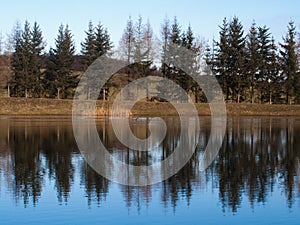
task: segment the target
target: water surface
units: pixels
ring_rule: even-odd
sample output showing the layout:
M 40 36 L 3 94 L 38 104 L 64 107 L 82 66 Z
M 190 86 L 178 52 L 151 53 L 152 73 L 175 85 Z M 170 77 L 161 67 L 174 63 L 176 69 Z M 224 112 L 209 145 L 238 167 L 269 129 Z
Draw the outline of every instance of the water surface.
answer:
M 114 183 L 97 174 L 84 160 L 79 151 L 73 135 L 72 124 L 69 119 L 33 118 L 3 118 L 0 122 L 0 224 L 171 224 L 284 224 L 299 224 L 300 218 L 300 118 L 229 118 L 225 137 L 221 148 L 217 157 L 205 172 L 199 172 L 199 160 L 207 143 L 210 133 L 210 118 L 200 118 L 201 127 L 196 151 L 190 161 L 176 175 L 165 181 L 148 187 L 131 187 Z M 176 117 L 165 118 L 168 129 L 165 139 L 151 152 L 139 152 L 128 149 L 117 140 L 108 119 L 97 119 L 97 126 L 100 138 L 112 154 L 119 159 L 137 165 L 147 165 L 163 159 L 172 153 L 179 140 L 180 124 Z M 149 118 L 131 119 L 131 128 L 138 137 L 145 138 L 149 135 L 147 127 Z

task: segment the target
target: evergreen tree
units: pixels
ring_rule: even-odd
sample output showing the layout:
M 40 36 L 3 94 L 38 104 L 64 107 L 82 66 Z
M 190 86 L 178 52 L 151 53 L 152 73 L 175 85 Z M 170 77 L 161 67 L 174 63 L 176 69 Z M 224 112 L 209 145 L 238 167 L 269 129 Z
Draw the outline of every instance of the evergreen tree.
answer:
M 259 93 L 259 103 L 263 103 L 265 101 L 266 97 L 266 90 L 268 85 L 269 73 L 268 73 L 271 50 L 271 40 L 269 30 L 270 29 L 265 26 L 263 27 L 259 27 L 258 30 L 258 41 L 259 45 L 258 50 L 258 58 L 259 62 L 258 67 L 258 71 L 256 75 L 257 88 Z
M 170 79 L 179 84 L 180 84 L 180 70 L 174 66 L 177 64 L 178 65 L 179 64 L 178 57 L 176 50 L 176 49 L 169 46 L 166 47 L 164 55 L 165 54 L 169 59 L 169 64 L 166 66 L 165 71 L 165 76 Z M 168 46 L 171 42 L 172 45 L 176 45 L 180 46 L 182 43 L 182 38 L 181 29 L 176 17 L 174 17 L 174 20 L 172 25 L 171 26 L 170 32 Z
M 288 26 L 288 31 L 285 38 L 282 38 L 284 42 L 279 45 L 283 48 L 280 52 L 281 58 L 281 65 L 282 75 L 285 81 L 284 83 L 285 99 L 286 104 L 291 104 L 295 96 L 296 91 L 295 88 L 298 72 L 298 64 L 296 52 L 296 41 L 295 43 L 296 33 L 294 23 L 295 22 L 290 22 Z
M 14 51 L 12 56 L 12 60 L 13 76 L 11 82 L 12 90 L 12 94 L 13 96 L 17 96 L 19 97 L 24 96 L 24 84 L 25 82 L 23 68 L 23 61 L 24 55 L 23 57 L 22 40 L 22 31 L 19 24 L 16 24 L 16 26 L 13 32 L 13 47 Z
M 85 31 L 86 35 L 85 41 L 81 43 L 81 48 L 82 46 L 81 52 L 83 56 L 83 62 L 84 70 L 86 70 L 89 65 L 97 58 L 97 50 L 95 45 L 96 41 L 95 33 L 94 31 L 94 27 L 91 21 L 90 21 L 88 25 L 88 29 L 89 30 Z
M 192 91 L 193 84 L 193 80 L 191 76 L 190 77 L 191 73 L 195 73 L 198 68 L 196 68 L 197 62 L 196 64 L 197 53 L 197 49 L 194 43 L 195 39 L 191 26 L 189 25 L 186 31 L 182 34 L 182 38 L 181 43 L 182 41 L 182 46 L 189 50 L 187 54 L 183 57 L 180 60 L 184 67 L 186 71 L 181 71 L 180 76 L 181 76 L 181 80 L 180 81 L 181 85 L 187 92 Z
M 268 72 L 267 89 L 267 96 L 269 104 L 279 102 L 280 98 L 280 88 L 279 84 L 281 83 L 281 79 L 279 75 L 279 64 L 278 60 L 277 47 L 276 47 L 274 38 L 272 36 L 271 40 L 270 51 L 268 63 L 268 67 L 267 74 Z
M 105 54 L 109 53 L 109 52 L 113 46 L 108 33 L 107 29 L 103 27 L 103 25 L 99 22 L 95 29 L 95 42 L 96 58 L 97 58 Z M 102 96 L 100 96 L 103 100 L 107 100 L 108 92 L 109 88 L 105 85 L 102 90 L 102 92 L 101 90 Z
M 245 67 L 244 69 L 245 61 L 245 38 L 243 37 L 243 33 L 244 33 L 242 24 L 240 22 L 237 17 L 234 17 L 229 27 L 228 42 L 229 57 L 230 57 L 228 68 L 231 79 L 232 82 L 231 87 L 233 91 L 233 98 L 238 104 L 241 100 L 241 97 L 243 94 L 245 86 L 247 85 L 245 75 Z
M 94 27 L 91 21 L 90 21 L 88 26 L 88 30 L 86 32 L 85 31 L 86 35 L 85 41 L 81 43 L 82 48 L 81 52 L 83 56 L 83 61 L 84 69 L 88 69 L 86 68 L 93 63 L 96 59 L 106 53 L 112 48 L 112 44 L 109 35 L 106 28 L 105 30 L 100 22 L 94 29 Z
M 49 59 L 47 64 L 46 81 L 50 91 L 50 96 L 55 96 L 59 99 L 62 98 L 66 98 L 72 95 L 75 88 L 77 84 L 77 76 L 73 74 L 72 68 L 74 61 L 75 46 L 73 41 L 71 32 L 68 27 L 68 24 L 65 28 L 62 24 L 59 28 L 57 39 L 55 41 L 55 49 L 51 48 L 49 54 Z
M 217 76 L 219 76 L 218 80 L 219 79 L 224 92 L 225 92 L 225 101 L 229 101 L 231 98 L 232 89 L 231 88 L 232 84 L 232 80 L 231 75 L 229 72 L 229 63 L 230 59 L 229 46 L 229 26 L 228 22 L 226 18 L 224 18 L 223 21 L 222 26 L 218 27 L 220 28 L 219 37 L 220 35 L 219 42 L 216 43 L 217 50 L 215 55 L 216 59 L 212 61 L 215 65 L 211 66 L 215 68 L 214 70 L 213 70 Z
M 38 24 L 35 22 L 33 26 L 32 32 L 32 36 L 31 49 L 32 57 L 30 61 L 31 66 L 32 80 L 31 84 L 32 88 L 31 87 L 34 97 L 40 97 L 42 93 L 43 89 L 43 84 L 42 79 L 43 81 L 42 64 L 42 54 L 45 47 L 45 45 L 43 39 L 42 32 Z
M 29 96 L 30 82 L 31 78 L 30 63 L 30 50 L 31 34 L 30 25 L 28 21 L 26 21 L 24 26 L 24 30 L 22 31 L 20 30 L 16 31 L 15 38 L 15 50 L 13 54 L 12 62 L 14 74 L 13 82 L 14 82 L 13 92 L 15 96 L 21 97 L 25 96 L 26 98 Z
M 12 83 L 13 85 L 13 95 L 21 97 L 39 97 L 41 93 L 42 89 L 41 81 L 42 77 L 41 68 L 41 55 L 44 48 L 44 44 L 41 30 L 36 22 L 34 23 L 33 30 L 31 30 L 30 25 L 27 20 L 24 25 L 24 30 L 16 29 L 14 37 L 14 51 L 12 59 L 12 63 L 14 74 Z
M 95 42 L 96 54 L 97 58 L 107 53 L 112 49 L 113 45 L 113 43 L 111 42 L 109 34 L 106 28 L 104 28 L 102 24 L 99 22 L 95 29 Z
M 250 99 L 249 99 L 251 103 L 254 103 L 255 99 L 255 91 L 256 85 L 255 77 L 258 70 L 259 56 L 258 49 L 259 45 L 258 40 L 258 33 L 255 22 L 253 23 L 251 27 L 247 36 L 246 49 L 246 75 L 248 76 L 249 84 L 250 95 Z

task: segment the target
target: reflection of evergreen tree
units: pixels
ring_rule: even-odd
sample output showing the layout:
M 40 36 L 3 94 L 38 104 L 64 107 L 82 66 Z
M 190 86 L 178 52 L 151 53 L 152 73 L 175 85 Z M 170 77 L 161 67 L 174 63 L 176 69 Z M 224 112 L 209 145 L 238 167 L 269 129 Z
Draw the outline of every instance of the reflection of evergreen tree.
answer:
M 266 118 L 262 119 L 256 118 L 246 119 L 235 118 L 228 120 L 227 132 L 221 149 L 217 158 L 206 171 L 203 175 L 198 169 L 200 156 L 205 148 L 210 134 L 210 127 L 203 123 L 199 134 L 200 142 L 191 160 L 174 176 L 159 184 L 142 188 L 126 186 L 120 186 L 127 208 L 135 207 L 139 210 L 151 201 L 152 193 L 156 191 L 160 191 L 161 201 L 166 207 L 170 205 L 175 209 L 179 202 L 183 201 L 189 204 L 196 189 L 201 188 L 201 184 L 207 180 L 219 189 L 219 194 L 224 210 L 237 211 L 246 196 L 252 206 L 267 202 L 275 187 L 279 186 L 285 194 L 288 206 L 292 207 L 297 197 L 296 193 L 297 183 L 297 171 L 299 167 L 300 151 L 300 144 L 299 137 L 300 129 L 293 118 L 283 119 Z M 76 144 L 72 132 L 72 127 L 66 124 L 53 124 L 31 121 L 18 124 L 14 123 L 8 124 L 9 132 L 0 132 L 0 143 L 6 143 L 7 149 L 11 149 L 12 171 L 8 172 L 6 168 L 0 167 L 7 180 L 13 179 L 13 193 L 17 200 L 23 200 L 25 206 L 31 203 L 36 204 L 41 194 L 46 175 L 54 181 L 59 202 L 67 201 L 73 185 L 75 168 L 79 168 L 78 172 L 87 197 L 88 203 L 104 201 L 110 189 L 110 182 L 93 171 L 86 163 L 79 160 L 80 164 L 76 165 L 74 159 L 78 159 Z M 98 127 L 100 136 L 111 152 L 117 149 L 116 157 L 136 165 L 150 165 L 155 159 L 151 152 L 141 152 L 128 150 L 119 145 L 112 133 L 111 125 L 103 122 Z M 166 136 L 159 149 L 161 153 L 159 160 L 167 158 L 179 143 L 180 127 L 177 118 L 170 118 L 165 120 L 169 128 Z M 133 127 L 133 132 L 141 133 L 147 126 Z M 3 153 L 0 157 L 8 157 Z M 142 134 L 148 136 L 148 132 Z
M 42 191 L 42 187 L 43 177 L 44 171 L 42 167 L 41 156 L 39 152 L 40 141 L 38 131 L 29 129 L 31 127 L 25 127 L 21 128 L 15 129 L 10 129 L 10 142 L 9 144 L 13 150 L 13 162 L 14 184 L 14 193 L 17 199 L 19 198 L 23 199 L 25 207 L 30 203 L 30 198 L 34 205 L 37 203 L 38 199 L 41 195 Z
M 267 197 L 273 190 L 277 178 L 283 181 L 288 200 L 293 199 L 294 179 L 296 159 L 299 158 L 300 152 L 289 138 L 294 138 L 295 132 L 293 129 L 287 130 L 286 136 L 282 137 L 282 131 L 285 126 L 290 127 L 286 121 L 282 121 L 284 125 L 281 127 L 272 124 L 272 119 L 265 124 L 263 119 L 254 119 L 250 121 L 250 129 L 240 125 L 239 121 L 232 121 L 230 122 L 223 146 L 219 154 L 219 160 L 215 169 L 218 175 L 217 179 L 219 182 L 220 197 L 224 207 L 230 207 L 231 211 L 236 211 L 241 202 L 241 196 L 246 192 L 252 205 L 255 201 L 263 203 L 267 201 Z
M 67 202 L 68 198 L 74 178 L 74 172 L 75 168 L 72 162 L 72 158 L 76 145 L 75 141 L 72 135 L 71 127 L 57 126 L 49 130 L 46 136 L 42 145 L 42 148 L 46 158 L 46 162 L 49 170 L 49 177 L 54 178 L 57 191 L 57 197 L 60 202 L 64 201 Z
M 91 168 L 86 162 L 82 163 L 81 172 L 81 183 L 84 185 L 86 194 L 88 199 L 88 206 L 89 204 L 90 206 L 93 201 L 97 201 L 99 205 L 103 199 L 104 201 L 109 190 L 109 180 L 108 180 L 100 175 Z

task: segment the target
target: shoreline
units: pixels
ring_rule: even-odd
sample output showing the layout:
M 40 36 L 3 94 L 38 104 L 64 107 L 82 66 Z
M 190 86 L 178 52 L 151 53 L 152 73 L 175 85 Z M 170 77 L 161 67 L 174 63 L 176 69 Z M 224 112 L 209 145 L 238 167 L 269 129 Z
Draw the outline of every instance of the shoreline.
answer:
M 0 113 L 1 117 L 5 116 L 12 117 L 64 117 L 68 118 L 72 116 L 72 106 L 73 100 L 64 100 L 40 98 L 39 99 L 31 98 L 14 98 L 0 98 Z M 239 103 L 226 103 L 227 117 L 242 116 L 282 116 L 300 116 L 300 105 L 277 105 L 261 104 Z M 178 115 L 175 109 L 171 104 L 164 102 L 137 102 L 131 111 L 131 116 L 147 117 L 158 116 L 176 116 Z M 99 117 L 108 116 L 111 108 L 112 102 L 98 100 L 96 106 L 96 116 Z M 195 105 L 198 111 L 198 116 L 210 116 L 209 103 L 196 103 Z

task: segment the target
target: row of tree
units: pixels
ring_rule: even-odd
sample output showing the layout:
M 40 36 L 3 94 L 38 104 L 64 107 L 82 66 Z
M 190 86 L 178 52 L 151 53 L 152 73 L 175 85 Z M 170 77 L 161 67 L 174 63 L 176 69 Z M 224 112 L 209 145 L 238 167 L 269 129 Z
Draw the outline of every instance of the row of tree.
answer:
M 190 25 L 184 31 L 176 19 L 171 22 L 167 19 L 162 23 L 160 40 L 154 36 L 150 22 L 144 23 L 141 16 L 135 22 L 129 17 L 117 50 L 114 54 L 119 56 L 130 65 L 119 73 L 123 74 L 118 82 L 125 84 L 140 77 L 151 75 L 164 76 L 174 81 L 187 91 L 197 102 L 206 100 L 201 89 L 186 72 L 180 69 L 176 65 L 183 65 L 189 72 L 193 71 L 216 76 L 223 90 L 226 101 L 234 102 L 269 103 L 284 103 L 291 104 L 300 102 L 299 47 L 296 30 L 293 22 L 289 23 L 287 32 L 282 43 L 277 44 L 272 36 L 269 27 L 252 25 L 249 31 L 246 35 L 243 26 L 237 17 L 229 21 L 225 18 L 220 28 L 219 39 L 213 41 L 211 46 L 195 35 Z M 36 21 L 32 27 L 26 20 L 23 30 L 18 24 L 14 30 L 12 40 L 13 45 L 11 59 L 12 76 L 7 81 L 8 96 L 29 97 L 72 98 L 75 88 L 82 74 L 95 59 L 106 53 L 112 53 L 113 45 L 107 30 L 100 22 L 96 27 L 90 21 L 86 34 L 86 38 L 81 44 L 81 50 L 79 55 L 75 55 L 75 46 L 72 34 L 68 26 L 60 25 L 54 48 L 50 48 L 49 52 L 45 53 L 45 42 L 40 28 Z M 175 45 L 184 47 L 192 53 L 182 58 L 173 46 Z M 109 83 L 106 88 L 109 93 L 113 85 Z M 176 96 L 176 89 L 172 92 Z M 154 60 L 160 57 L 160 61 Z
M 213 47 L 209 49 L 206 55 L 206 60 L 211 69 L 219 79 L 224 91 L 224 96 L 227 101 L 239 102 L 276 103 L 285 103 L 290 104 L 294 102 L 300 103 L 300 84 L 299 61 L 297 54 L 299 46 L 296 42 L 297 37 L 296 30 L 293 22 L 288 23 L 288 31 L 282 42 L 277 45 L 269 30 L 266 26 L 260 27 L 253 23 L 248 33 L 244 35 L 243 26 L 236 16 L 235 18 L 228 22 L 225 17 L 219 31 L 220 36 L 219 40 L 213 42 Z
M 82 73 L 94 60 L 108 51 L 113 47 L 107 30 L 100 23 L 95 28 L 90 21 L 86 34 L 86 38 L 81 44 L 82 47 L 80 56 L 75 56 L 75 46 L 72 34 L 68 26 L 60 25 L 57 37 L 55 40 L 55 47 L 50 49 L 48 53 L 45 53 L 45 42 L 39 25 L 35 22 L 32 28 L 26 20 L 23 31 L 18 24 L 13 33 L 13 50 L 12 54 L 6 57 L 12 57 L 10 61 L 12 70 L 12 76 L 7 81 L 8 96 L 25 97 L 46 97 L 67 98 L 71 97 Z M 76 69 L 75 63 L 79 64 Z

